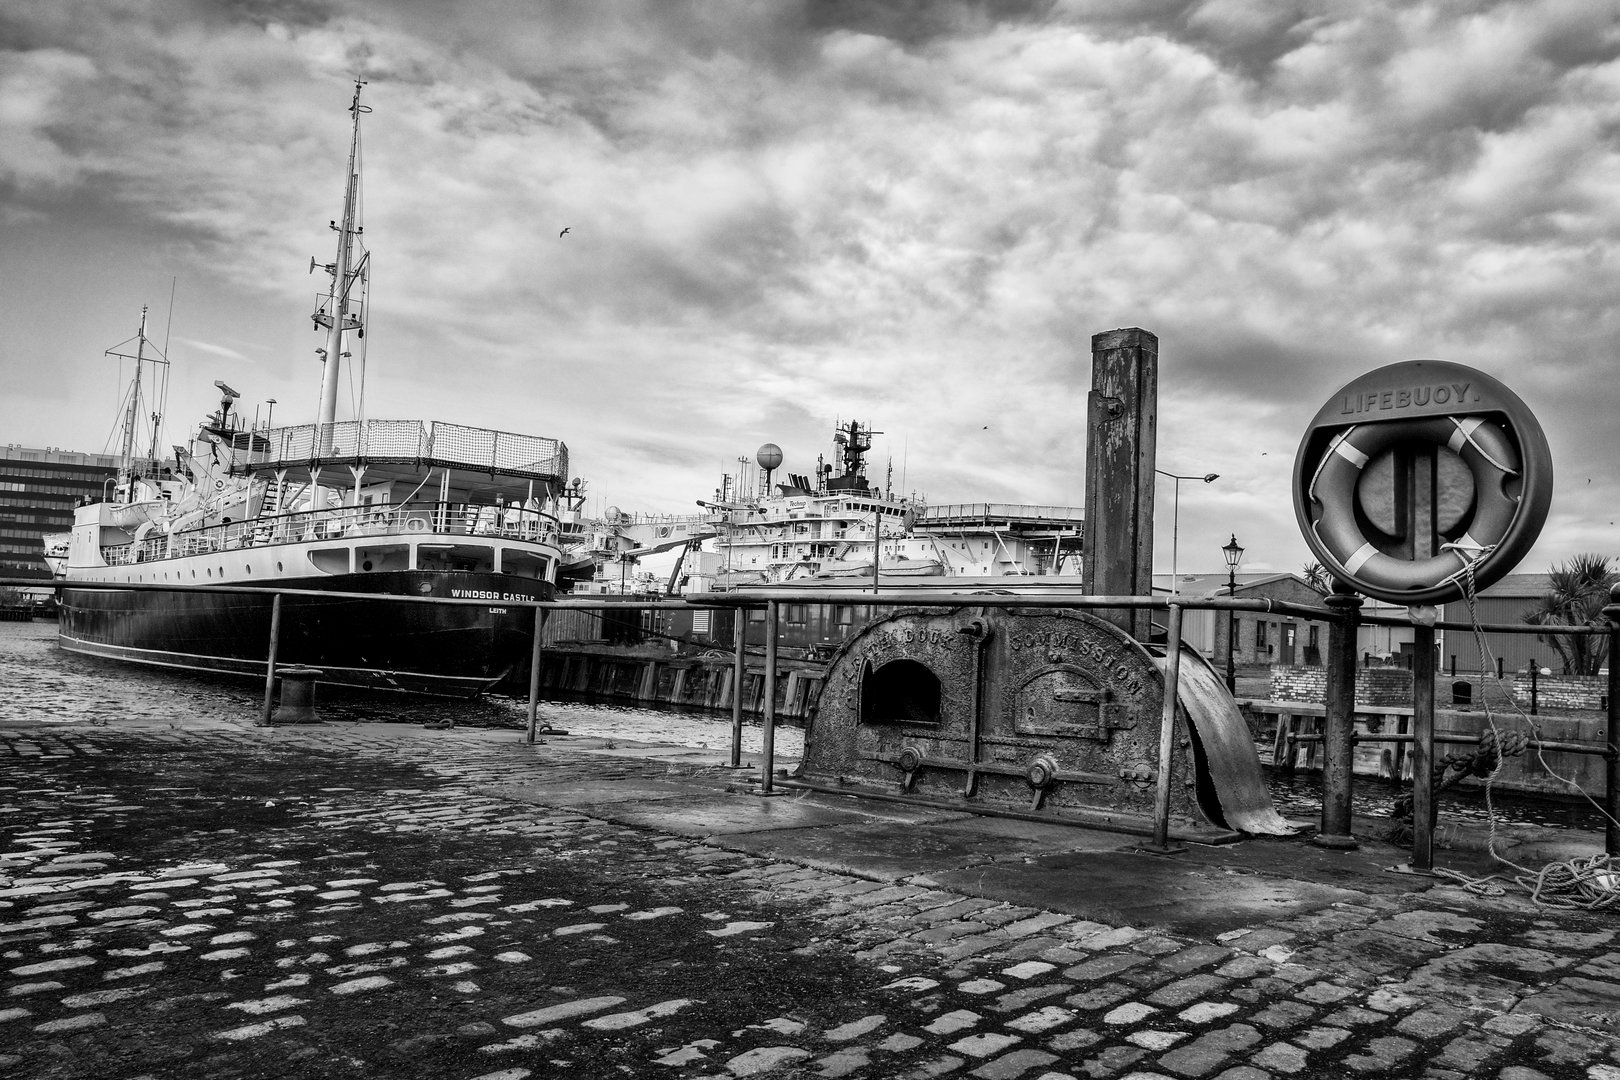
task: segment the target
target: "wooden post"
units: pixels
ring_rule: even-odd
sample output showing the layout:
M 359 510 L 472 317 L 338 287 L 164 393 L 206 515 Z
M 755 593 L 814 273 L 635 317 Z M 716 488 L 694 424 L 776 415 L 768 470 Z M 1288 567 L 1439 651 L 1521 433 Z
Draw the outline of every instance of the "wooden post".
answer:
M 1413 629 L 1413 724 L 1414 738 L 1412 750 L 1413 796 L 1413 839 L 1412 870 L 1427 873 L 1433 869 L 1433 837 L 1435 821 L 1432 769 L 1434 758 L 1435 681 L 1434 626 L 1415 623 Z
M 763 740 L 760 794 L 765 795 L 773 794 L 775 713 L 778 615 L 779 604 L 773 600 L 766 603 L 766 644 L 762 730 Z
M 1607 745 L 1605 756 L 1605 789 L 1604 808 L 1606 813 L 1605 840 L 1605 852 L 1612 857 L 1620 856 L 1620 664 L 1620 622 L 1615 618 L 1616 613 L 1612 607 L 1604 612 L 1610 618 L 1608 635 L 1607 720 L 1605 738 Z
M 1355 651 L 1357 615 L 1363 600 L 1336 582 L 1334 592 L 1325 599 L 1325 604 L 1343 618 L 1329 624 L 1325 732 L 1323 747 L 1323 798 L 1320 831 L 1314 842 L 1325 847 L 1346 850 L 1359 847 L 1352 834 L 1352 812 L 1356 658 Z
M 1156 413 L 1158 338 L 1137 327 L 1099 333 L 1092 338 L 1092 388 L 1088 397 L 1085 499 L 1086 515 L 1083 572 L 1085 592 L 1096 595 L 1152 596 L 1153 517 L 1156 456 Z M 1096 612 L 1142 641 L 1149 639 L 1150 612 L 1146 609 L 1106 609 Z
M 745 672 L 744 667 L 747 610 L 739 607 L 733 609 L 734 627 L 734 652 L 731 694 L 732 722 L 730 757 L 730 768 L 741 768 L 742 716 L 743 711 L 742 691 Z
M 537 606 L 534 613 L 533 640 L 531 654 L 531 667 L 527 719 L 526 744 L 535 744 L 537 735 L 538 704 L 543 656 L 543 635 L 545 620 L 545 608 Z
M 282 610 L 282 595 L 278 592 L 273 598 L 267 657 L 267 669 L 264 700 L 260 726 L 270 726 L 272 722 L 277 657 Z
M 1159 756 L 1155 803 L 1153 839 L 1147 849 L 1160 853 L 1171 853 L 1185 849 L 1170 847 L 1168 842 L 1170 802 L 1177 723 L 1182 612 L 1181 607 L 1173 602 L 1169 606 L 1165 665 L 1164 698 L 1161 722 Z

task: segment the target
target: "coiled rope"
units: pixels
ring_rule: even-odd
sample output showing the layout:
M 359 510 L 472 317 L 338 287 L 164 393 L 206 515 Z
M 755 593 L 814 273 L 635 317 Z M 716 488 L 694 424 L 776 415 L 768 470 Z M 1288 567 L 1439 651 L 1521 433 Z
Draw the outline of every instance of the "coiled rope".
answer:
M 1502 732 L 1497 726 L 1485 688 L 1485 671 L 1494 669 L 1494 660 L 1477 613 L 1473 566 L 1471 562 L 1458 571 L 1478 651 L 1478 689 L 1489 730 L 1480 732 L 1478 748 L 1471 752 L 1450 754 L 1436 761 L 1431 770 L 1432 798 L 1470 776 L 1482 777 L 1488 820 L 1487 852 L 1492 859 L 1518 872 L 1512 882 L 1526 891 L 1537 906 L 1556 909 L 1597 910 L 1620 904 L 1620 860 L 1603 853 L 1550 863 L 1537 872 L 1512 861 L 1497 851 L 1497 818 L 1493 798 L 1494 783 L 1508 757 L 1521 755 L 1534 746 L 1537 760 L 1549 774 L 1586 799 L 1612 822 L 1605 808 L 1590 797 L 1575 780 L 1552 770 L 1543 755 L 1539 727 L 1513 700 L 1513 707 L 1527 730 Z M 1413 793 L 1406 793 L 1395 800 L 1388 840 L 1402 846 L 1413 842 Z M 1435 875 L 1453 881 L 1472 894 L 1487 897 L 1504 897 L 1507 891 L 1494 874 L 1477 879 L 1453 870 L 1435 868 Z

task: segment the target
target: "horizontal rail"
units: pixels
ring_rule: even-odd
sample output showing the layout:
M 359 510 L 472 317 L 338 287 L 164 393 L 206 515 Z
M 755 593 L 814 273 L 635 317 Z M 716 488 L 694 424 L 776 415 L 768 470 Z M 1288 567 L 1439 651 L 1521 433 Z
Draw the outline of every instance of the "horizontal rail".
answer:
M 1219 598 L 1176 599 L 1152 597 L 1044 594 L 1020 595 L 1004 591 L 958 592 L 912 590 L 882 590 L 878 591 L 782 589 L 700 593 L 674 600 L 595 600 L 571 597 L 551 600 L 515 599 L 494 600 L 427 597 L 223 584 L 194 585 L 0 577 L 0 587 L 54 587 L 138 590 L 227 592 L 434 603 L 484 604 L 555 609 L 670 610 L 763 609 L 770 603 L 813 603 L 833 606 L 1130 609 L 1234 610 L 1279 614 L 1331 623 L 1342 621 L 1330 611 L 1281 601 Z M 1527 624 L 1491 624 L 1484 629 L 1527 634 L 1607 634 L 1610 627 L 1534 626 Z M 1457 629 L 1471 629 L 1469 624 L 1456 624 Z
M 1616 752 L 1613 744 L 1547 740 L 1537 739 L 1531 743 L 1539 749 L 1602 756 L 1608 756 Z M 1417 739 L 1415 734 L 1386 734 L 1364 733 L 1357 731 L 1352 738 L 1353 743 L 1412 743 Z M 1466 744 L 1479 744 L 1479 737 L 1436 732 L 1431 738 L 1437 743 Z M 1326 737 L 1323 733 L 1299 733 L 1289 737 L 1296 743 L 1317 742 L 1324 741 Z

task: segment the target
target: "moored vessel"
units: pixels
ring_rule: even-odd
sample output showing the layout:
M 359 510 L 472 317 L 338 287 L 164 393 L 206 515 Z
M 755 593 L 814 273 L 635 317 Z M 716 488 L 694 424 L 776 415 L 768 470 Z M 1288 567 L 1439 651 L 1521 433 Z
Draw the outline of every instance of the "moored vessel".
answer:
M 338 376 L 349 338 L 363 338 L 367 264 L 358 216 L 361 85 L 356 83 L 346 196 L 336 259 L 324 267 L 332 281 L 312 318 L 325 337 L 319 418 L 315 423 L 279 428 L 246 423 L 232 407 L 239 394 L 220 382 L 221 404 L 167 466 L 135 461 L 128 448 L 113 499 L 79 507 L 61 571 L 59 642 L 68 651 L 155 665 L 262 675 L 266 669 L 273 597 L 241 589 L 264 587 L 296 590 L 283 598 L 276 662 L 317 667 L 325 681 L 467 697 L 492 687 L 524 661 L 533 638 L 528 610 L 507 605 L 554 596 L 563 519 L 577 516 L 581 484 L 568 481 L 568 448 L 555 439 L 424 420 L 336 420 Z M 76 583 L 188 586 L 183 590 L 73 588 Z M 478 601 L 460 604 L 421 603 L 424 598 Z

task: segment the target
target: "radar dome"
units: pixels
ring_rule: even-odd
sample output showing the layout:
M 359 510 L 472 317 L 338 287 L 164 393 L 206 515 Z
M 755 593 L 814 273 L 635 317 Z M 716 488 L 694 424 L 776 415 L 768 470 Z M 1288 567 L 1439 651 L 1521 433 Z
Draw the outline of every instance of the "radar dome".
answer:
M 759 466 L 769 471 L 776 470 L 782 463 L 785 457 L 780 447 L 773 443 L 765 443 L 756 452 L 756 460 Z
M 605 518 L 610 521 L 616 521 L 620 518 L 621 512 L 617 506 L 611 505 L 605 508 Z

